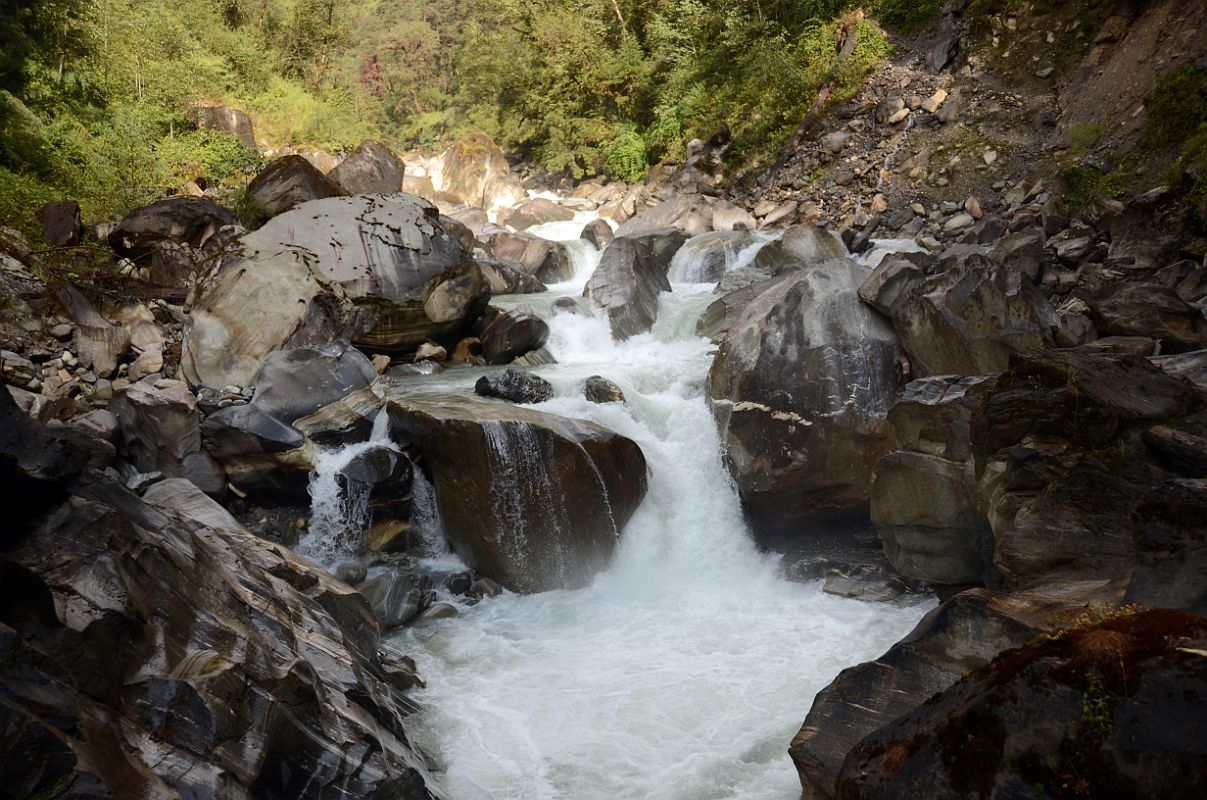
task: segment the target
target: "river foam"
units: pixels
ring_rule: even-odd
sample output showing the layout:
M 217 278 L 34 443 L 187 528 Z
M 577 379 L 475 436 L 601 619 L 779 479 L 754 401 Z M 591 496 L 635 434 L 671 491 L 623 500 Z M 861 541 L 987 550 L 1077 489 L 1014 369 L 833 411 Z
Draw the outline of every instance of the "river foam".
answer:
M 679 284 L 663 296 L 655 330 L 618 343 L 612 340 L 603 315 L 552 314 L 552 300 L 579 293 L 585 274 L 543 296 L 496 298 L 500 305 L 535 307 L 551 324 L 550 348 L 560 362 L 533 370 L 553 383 L 556 396 L 536 408 L 567 416 L 592 419 L 637 441 L 648 459 L 649 494 L 623 531 L 613 564 L 586 589 L 524 596 L 509 593 L 463 609 L 460 617 L 413 626 L 397 636 L 400 649 L 414 656 L 428 687 L 414 696 L 424 709 L 408 723 L 418 743 L 435 756 L 440 794 L 457 799 L 585 800 L 625 798 L 787 800 L 799 797 L 800 785 L 786 749 L 815 696 L 842 668 L 878 656 L 912 627 L 927 607 L 872 604 L 826 596 L 817 584 L 795 584 L 780 577 L 777 558 L 757 551 L 743 522 L 737 492 L 721 460 L 720 443 L 703 389 L 713 346 L 693 332 L 696 318 L 714 296 L 709 285 Z M 581 397 L 582 381 L 599 373 L 623 389 L 628 404 L 593 405 Z M 468 393 L 481 370 L 451 370 L 423 386 L 430 391 Z

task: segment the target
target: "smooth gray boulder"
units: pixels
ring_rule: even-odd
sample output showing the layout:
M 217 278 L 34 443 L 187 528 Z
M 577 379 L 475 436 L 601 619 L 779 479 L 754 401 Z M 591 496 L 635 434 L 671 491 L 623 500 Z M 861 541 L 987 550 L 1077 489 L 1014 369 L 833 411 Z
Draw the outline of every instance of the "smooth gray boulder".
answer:
M 485 247 L 487 255 L 503 264 L 527 275 L 533 276 L 545 283 L 555 283 L 568 280 L 573 277 L 573 267 L 565 244 L 544 239 L 530 234 L 498 231 L 486 238 Z
M 435 206 L 407 194 L 328 198 L 307 203 L 274 218 L 257 231 L 242 238 L 237 248 L 202 286 L 184 335 L 181 372 L 192 385 L 248 385 L 271 350 L 322 344 L 344 337 L 372 352 L 406 355 L 428 340 L 454 336 L 480 313 L 489 291 L 479 270 L 459 240 L 444 229 Z
M 583 294 L 607 313 L 613 336 L 618 339 L 626 339 L 651 329 L 657 317 L 659 293 L 671 291 L 670 282 L 647 247 L 630 239 L 621 237 L 614 240 L 603 253 L 599 265 L 587 283 Z
M 345 194 L 352 195 L 380 193 L 387 194 L 401 192 L 405 171 L 404 162 L 385 145 L 375 141 L 365 141 L 340 162 L 326 177 Z
M 267 212 L 274 216 L 311 200 L 338 196 L 344 193 L 305 158 L 299 155 L 287 155 L 272 162 L 255 176 L 247 187 L 248 195 Z
M 730 471 L 734 477 L 757 540 L 769 545 L 827 536 L 855 525 L 866 525 L 873 469 L 877 460 L 892 449 L 893 433 L 886 416 L 897 386 L 896 373 L 899 345 L 889 323 L 859 302 L 857 291 L 869 269 L 850 260 L 830 259 L 782 275 L 748 303 L 739 319 L 724 337 L 709 374 L 708 391 Z

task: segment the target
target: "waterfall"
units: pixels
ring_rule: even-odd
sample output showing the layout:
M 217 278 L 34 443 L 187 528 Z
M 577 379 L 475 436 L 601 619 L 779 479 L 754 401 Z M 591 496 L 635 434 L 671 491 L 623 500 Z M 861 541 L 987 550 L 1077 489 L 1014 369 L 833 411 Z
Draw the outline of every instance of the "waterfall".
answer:
M 443 522 L 440 513 L 435 490 L 422 471 L 417 467 L 413 470 L 412 483 L 412 502 L 411 523 L 412 529 L 422 543 L 424 555 L 432 559 L 440 559 L 448 557 L 451 553 L 445 536 Z
M 311 515 L 306 533 L 300 541 L 296 551 L 329 568 L 360 556 L 371 519 L 369 504 L 371 487 L 357 481 L 340 481 L 344 471 L 359 455 L 375 448 L 385 447 L 398 452 L 389 435 L 389 417 L 384 407 L 375 417 L 369 439 L 322 452 L 311 475 L 308 489 L 311 499 Z
M 745 525 L 738 494 L 721 460 L 719 435 L 703 390 L 714 346 L 694 333 L 696 318 L 715 297 L 710 284 L 680 283 L 662 296 L 654 330 L 618 343 L 602 315 L 553 313 L 553 300 L 582 293 L 578 277 L 532 298 L 495 298 L 506 304 L 532 304 L 551 326 L 548 345 L 558 362 L 534 369 L 556 389 L 539 410 L 597 422 L 639 443 L 649 467 L 649 493 L 622 531 L 611 566 L 587 588 L 522 595 L 509 593 L 462 608 L 459 617 L 409 627 L 397 633 L 396 646 L 414 657 L 428 685 L 414 697 L 423 707 L 408 726 L 417 742 L 441 762 L 441 795 L 462 800 L 517 797 L 538 800 L 796 800 L 801 785 L 786 751 L 815 694 L 846 666 L 877 656 L 912 627 L 927 609 L 845 600 L 821 593 L 819 585 L 790 583 L 781 578 L 778 559 L 757 550 Z M 488 500 L 505 524 L 499 535 L 522 542 L 525 509 L 516 501 L 520 491 L 554 507 L 565 499 L 537 439 L 514 422 L 486 424 L 492 471 L 499 477 Z M 477 371 L 452 369 L 421 383 L 408 384 L 407 391 L 470 395 Z M 581 396 L 582 382 L 599 374 L 619 384 L 627 402 L 595 404 Z M 774 234 L 761 234 L 727 266 L 747 265 Z

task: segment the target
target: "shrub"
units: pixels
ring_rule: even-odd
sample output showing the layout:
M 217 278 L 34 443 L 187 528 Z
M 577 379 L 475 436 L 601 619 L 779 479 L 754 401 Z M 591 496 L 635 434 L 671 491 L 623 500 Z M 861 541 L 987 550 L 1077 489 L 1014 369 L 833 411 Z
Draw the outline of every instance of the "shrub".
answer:
M 612 178 L 631 183 L 643 179 L 648 171 L 647 147 L 643 139 L 635 130 L 629 128 L 620 130 L 605 147 L 605 167 Z

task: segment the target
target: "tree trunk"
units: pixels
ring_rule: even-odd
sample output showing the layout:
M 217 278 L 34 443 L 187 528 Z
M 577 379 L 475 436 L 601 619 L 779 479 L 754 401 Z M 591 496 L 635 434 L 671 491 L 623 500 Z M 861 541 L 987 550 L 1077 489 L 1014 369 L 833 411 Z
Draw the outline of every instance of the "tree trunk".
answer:
M 783 149 L 779 157 L 762 181 L 762 188 L 765 189 L 773 183 L 777 175 L 803 141 L 805 136 L 816 122 L 828 101 L 841 72 L 856 46 L 858 35 L 858 25 L 865 15 L 859 10 L 850 15 L 843 23 L 840 38 L 839 54 L 816 99 L 788 142 Z

